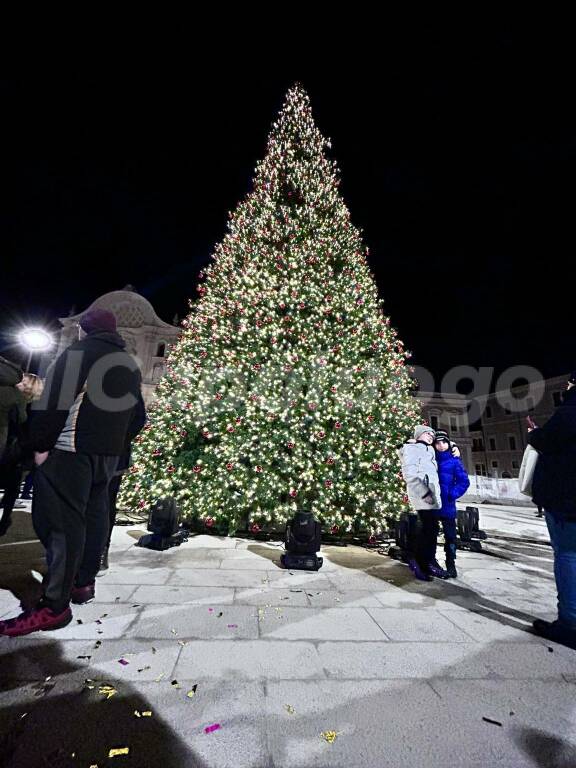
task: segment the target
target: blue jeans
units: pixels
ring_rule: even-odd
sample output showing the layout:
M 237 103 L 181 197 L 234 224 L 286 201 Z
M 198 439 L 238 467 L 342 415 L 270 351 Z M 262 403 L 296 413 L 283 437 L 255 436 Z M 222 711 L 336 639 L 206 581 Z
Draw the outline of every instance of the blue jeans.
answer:
M 545 515 L 554 554 L 554 571 L 558 596 L 558 615 L 561 622 L 570 628 L 576 630 L 576 521 L 565 521 L 560 516 L 556 517 L 546 510 Z

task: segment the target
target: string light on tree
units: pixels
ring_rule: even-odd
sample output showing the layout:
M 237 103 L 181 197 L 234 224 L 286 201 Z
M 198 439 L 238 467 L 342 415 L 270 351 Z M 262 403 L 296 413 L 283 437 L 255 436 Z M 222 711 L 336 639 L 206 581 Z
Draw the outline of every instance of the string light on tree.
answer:
M 240 526 L 256 531 L 281 525 L 299 509 L 310 509 L 332 532 L 364 529 L 370 536 L 380 531 L 387 517 L 408 508 L 396 450 L 418 420 L 418 404 L 409 392 L 413 384 L 405 349 L 384 313 L 359 233 L 339 192 L 339 175 L 335 162 L 325 155 L 329 145 L 315 126 L 307 93 L 298 84 L 290 90 L 269 137 L 266 156 L 257 166 L 252 191 L 229 217 L 228 232 L 214 251 L 211 264 L 201 272 L 197 298 L 182 325 L 183 335 L 170 352 L 166 374 L 159 384 L 148 427 L 134 446 L 134 466 L 123 482 L 122 502 L 131 509 L 144 508 L 162 496 L 175 496 L 186 518 L 230 534 Z

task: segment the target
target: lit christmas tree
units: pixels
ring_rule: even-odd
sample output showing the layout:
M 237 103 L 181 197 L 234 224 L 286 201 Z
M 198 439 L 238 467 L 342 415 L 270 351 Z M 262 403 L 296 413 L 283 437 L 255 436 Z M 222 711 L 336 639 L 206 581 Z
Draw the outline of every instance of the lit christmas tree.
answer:
M 311 510 L 333 534 L 354 530 L 375 534 L 385 525 L 385 519 L 408 508 L 396 448 L 405 440 L 418 418 L 419 408 L 411 393 L 413 383 L 405 360 L 409 356 L 383 313 L 361 238 L 338 191 L 339 169 L 323 152 L 329 145 L 314 125 L 308 95 L 299 85 L 292 88 L 269 138 L 266 158 L 257 165 L 253 190 L 230 217 L 228 232 L 213 254 L 213 263 L 200 273 L 199 297 L 184 322 L 181 340 L 172 348 L 146 430 L 136 440 L 132 470 L 124 481 L 122 503 L 130 509 L 145 508 L 162 496 L 175 497 L 186 519 L 226 534 L 247 526 L 253 531 L 281 526 L 299 509 Z

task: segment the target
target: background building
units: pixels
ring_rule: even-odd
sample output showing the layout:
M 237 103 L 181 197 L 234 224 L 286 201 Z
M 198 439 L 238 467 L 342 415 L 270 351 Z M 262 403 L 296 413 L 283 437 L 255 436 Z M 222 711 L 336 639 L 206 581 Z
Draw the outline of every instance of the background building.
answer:
M 179 327 L 165 322 L 159 318 L 150 302 L 129 285 L 122 290 L 109 292 L 98 298 L 82 312 L 59 320 L 62 326 L 57 344 L 56 355 L 60 354 L 64 349 L 78 339 L 78 325 L 82 314 L 89 309 L 97 308 L 112 311 L 117 319 L 118 331 L 126 343 L 126 350 L 137 359 L 142 373 L 142 390 L 144 399 L 147 404 L 153 399 L 154 391 L 164 372 L 166 359 L 170 345 L 176 342 L 181 332 Z
M 561 403 L 568 379 L 568 375 L 551 378 L 541 382 L 539 391 L 532 396 L 528 396 L 528 385 L 523 385 L 481 397 L 475 398 L 481 412 L 480 426 L 470 433 L 472 444 L 472 473 L 496 477 L 517 477 L 527 442 L 527 415 L 531 417 L 538 426 L 542 425 L 551 417 L 556 407 Z M 515 399 L 525 406 L 518 411 L 514 403 Z

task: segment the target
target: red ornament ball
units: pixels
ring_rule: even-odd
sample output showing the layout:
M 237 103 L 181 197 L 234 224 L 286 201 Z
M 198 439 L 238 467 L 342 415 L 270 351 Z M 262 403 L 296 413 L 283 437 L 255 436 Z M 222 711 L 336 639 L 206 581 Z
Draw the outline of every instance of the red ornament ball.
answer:
M 292 498 L 294 498 L 297 496 L 297 492 L 295 489 L 291 489 L 289 492 L 289 496 Z
M 262 466 L 258 465 L 255 468 L 255 469 L 257 473 L 261 473 L 263 470 Z
M 340 529 L 339 530 L 339 526 L 336 524 L 334 524 L 331 528 L 331 534 L 334 535 L 338 534 Z
M 193 472 L 198 474 L 199 473 L 202 471 L 202 467 L 198 465 L 195 465 L 193 468 Z
M 205 526 L 209 528 L 213 527 L 215 523 L 214 519 L 211 517 L 209 517 L 205 519 Z
M 261 528 L 260 527 L 257 523 L 252 523 L 250 527 L 250 531 L 254 533 L 256 533 L 260 532 Z
M 229 472 L 230 471 L 232 470 L 234 465 L 232 465 L 234 464 L 229 462 L 229 463 L 226 464 L 226 468 Z

